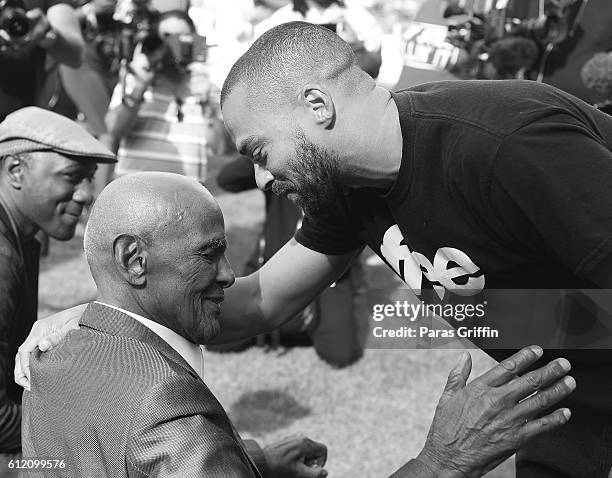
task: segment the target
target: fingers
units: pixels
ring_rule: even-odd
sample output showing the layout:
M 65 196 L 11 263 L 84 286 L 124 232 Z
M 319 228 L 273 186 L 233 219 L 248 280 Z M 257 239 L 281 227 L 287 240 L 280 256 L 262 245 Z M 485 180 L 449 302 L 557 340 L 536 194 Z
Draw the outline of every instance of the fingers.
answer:
M 25 374 L 22 368 L 21 362 L 19 354 L 16 354 L 15 360 L 14 375 L 14 379 L 17 384 L 26 390 L 30 391 L 29 370 L 28 371 L 28 375 Z
M 494 387 L 502 385 L 513 379 L 521 372 L 533 364 L 542 356 L 543 352 L 542 348 L 536 345 L 532 345 L 524 348 L 515 354 L 504 360 L 484 374 L 473 381 L 476 382 L 481 382 L 489 386 Z
M 40 339 L 37 345 L 40 350 L 44 352 L 48 351 L 60 344 L 70 330 L 78 330 L 79 326 L 78 321 L 80 316 L 74 315 L 55 333 L 51 329 L 49 334 Z M 77 313 L 82 306 L 77 306 L 68 310 L 71 312 Z
M 307 466 L 315 466 L 322 467 L 325 465 L 327 458 L 327 447 L 323 443 L 317 442 L 308 438 L 304 438 L 304 443 L 303 450 L 305 458 L 304 461 Z
M 21 382 L 28 384 L 27 390 L 29 390 L 30 372 L 30 368 L 29 364 L 31 351 L 35 349 L 36 345 L 33 341 L 28 338 L 18 349 L 18 353 L 16 357 L 15 373 L 14 380 L 22 386 Z M 19 370 L 16 368 L 19 363 Z
M 50 350 L 61 341 L 60 334 L 56 332 L 49 335 L 42 339 L 39 343 L 39 347 L 42 352 L 45 352 Z
M 308 466 L 304 464 L 299 464 L 296 468 L 296 478 L 325 478 L 329 473 L 323 468 L 316 466 Z
M 537 415 L 541 414 L 573 392 L 576 387 L 576 382 L 573 377 L 567 376 L 553 384 L 553 385 L 533 395 L 514 406 L 513 413 L 518 421 L 523 421 Z
M 535 420 L 527 422 L 521 429 L 520 434 L 522 442 L 524 442 L 542 433 L 553 430 L 566 423 L 570 419 L 571 415 L 570 409 L 565 408 L 557 410 L 550 414 Z
M 464 388 L 471 372 L 472 364 L 471 355 L 467 352 L 463 352 L 458 363 L 455 366 L 450 372 L 445 386 L 444 393 L 453 392 Z
M 565 358 L 560 358 L 549 363 L 543 367 L 528 373 L 514 380 L 500 388 L 506 396 L 511 402 L 517 402 L 539 390 L 543 389 L 563 378 L 572 369 L 570 364 Z

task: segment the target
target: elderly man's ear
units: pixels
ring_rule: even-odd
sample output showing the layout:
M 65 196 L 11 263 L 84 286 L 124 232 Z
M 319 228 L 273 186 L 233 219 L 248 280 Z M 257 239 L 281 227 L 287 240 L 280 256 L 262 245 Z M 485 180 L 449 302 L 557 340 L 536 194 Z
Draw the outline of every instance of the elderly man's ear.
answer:
M 114 259 L 120 273 L 129 284 L 142 288 L 146 283 L 146 277 L 148 254 L 144 241 L 139 237 L 134 235 L 125 234 L 117 237 L 114 242 Z

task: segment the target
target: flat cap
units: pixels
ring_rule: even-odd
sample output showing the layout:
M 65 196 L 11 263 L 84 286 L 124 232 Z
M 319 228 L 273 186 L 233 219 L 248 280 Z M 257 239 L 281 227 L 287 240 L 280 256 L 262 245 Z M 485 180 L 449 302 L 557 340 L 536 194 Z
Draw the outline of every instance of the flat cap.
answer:
M 53 151 L 76 160 L 83 159 L 91 160 L 102 163 L 116 163 L 116 156 L 74 121 L 55 113 L 36 107 L 26 107 L 9 114 L 0 124 L 0 157 L 12 154 L 41 151 Z

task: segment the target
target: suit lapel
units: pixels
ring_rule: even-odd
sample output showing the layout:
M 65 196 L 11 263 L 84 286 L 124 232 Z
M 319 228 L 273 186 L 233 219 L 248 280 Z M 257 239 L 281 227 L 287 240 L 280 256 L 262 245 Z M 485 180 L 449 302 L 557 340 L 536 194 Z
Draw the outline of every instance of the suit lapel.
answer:
M 164 340 L 151 330 L 133 318 L 126 314 L 113 308 L 97 303 L 93 302 L 88 305 L 79 322 L 81 326 L 87 327 L 107 334 L 128 337 L 151 345 L 169 360 L 181 366 L 197 379 L 202 380 L 194 369 L 187 363 L 179 353 L 175 350 Z

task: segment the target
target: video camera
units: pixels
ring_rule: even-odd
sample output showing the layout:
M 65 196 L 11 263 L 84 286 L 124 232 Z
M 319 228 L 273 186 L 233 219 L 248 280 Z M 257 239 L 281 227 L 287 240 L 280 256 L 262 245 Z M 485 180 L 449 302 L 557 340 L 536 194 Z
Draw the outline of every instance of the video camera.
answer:
M 0 29 L 4 30 L 11 39 L 20 39 L 29 33 L 30 29 L 30 23 L 26 15 L 26 11 L 22 3 L 16 0 L 0 0 Z
M 180 67 L 184 67 L 193 62 L 205 62 L 207 58 L 207 50 L 206 37 L 195 34 L 179 35 L 169 35 L 162 38 L 157 35 L 156 32 L 151 32 L 151 34 L 142 40 L 142 53 L 149 54 L 162 48 L 166 48 L 170 55 L 174 64 Z
M 468 12 L 456 0 L 449 3 L 444 13 L 445 18 L 468 14 L 468 20 L 449 26 L 447 41 L 467 52 L 469 65 L 463 65 L 468 77 L 489 78 L 492 71 L 497 71 L 496 78 L 527 78 L 534 76 L 541 80 L 543 66 L 548 54 L 554 45 L 573 35 L 577 19 L 580 15 L 579 0 L 544 0 L 543 11 L 536 18 L 520 19 L 508 15 L 508 0 L 498 0 L 494 8 L 486 12 Z

